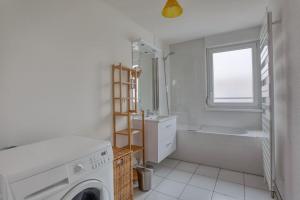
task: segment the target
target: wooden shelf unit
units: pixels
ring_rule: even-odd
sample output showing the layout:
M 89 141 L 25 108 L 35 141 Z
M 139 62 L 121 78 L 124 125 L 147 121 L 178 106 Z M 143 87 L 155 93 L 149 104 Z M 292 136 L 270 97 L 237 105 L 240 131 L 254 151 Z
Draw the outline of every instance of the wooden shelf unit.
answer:
M 131 68 L 120 65 L 112 65 L 112 90 L 113 112 L 113 145 L 115 148 L 126 149 L 130 150 L 133 153 L 141 153 L 141 159 L 144 165 L 145 163 L 145 150 L 144 121 L 144 111 L 138 112 L 138 101 L 137 92 L 138 78 L 141 73 L 140 69 Z M 142 120 L 141 121 L 142 124 L 141 129 L 136 129 L 132 128 L 132 120 L 134 115 L 141 115 Z M 117 146 L 117 136 L 127 136 L 128 144 L 124 146 L 120 147 Z M 126 119 L 126 127 L 121 129 L 122 130 L 117 130 L 117 120 L 122 118 Z M 140 144 L 134 144 L 133 139 L 134 135 L 140 135 Z

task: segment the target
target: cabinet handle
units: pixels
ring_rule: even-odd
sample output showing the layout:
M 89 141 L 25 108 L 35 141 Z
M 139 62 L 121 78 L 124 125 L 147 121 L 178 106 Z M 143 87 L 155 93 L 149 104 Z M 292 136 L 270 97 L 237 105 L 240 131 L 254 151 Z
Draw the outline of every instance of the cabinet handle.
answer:
M 168 128 L 172 127 L 172 124 L 169 124 L 165 127 Z
M 171 142 L 165 145 L 167 146 L 168 147 L 173 143 Z

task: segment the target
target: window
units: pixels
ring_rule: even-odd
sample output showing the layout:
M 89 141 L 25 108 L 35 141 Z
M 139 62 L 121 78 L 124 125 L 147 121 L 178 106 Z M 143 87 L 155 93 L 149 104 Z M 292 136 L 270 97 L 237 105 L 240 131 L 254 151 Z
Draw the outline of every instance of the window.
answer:
M 242 108 L 240 109 L 254 108 L 258 108 L 258 87 L 259 87 L 257 55 L 257 46 L 256 42 L 250 43 L 221 47 L 207 49 L 208 87 L 208 104 L 210 107 L 229 108 Z

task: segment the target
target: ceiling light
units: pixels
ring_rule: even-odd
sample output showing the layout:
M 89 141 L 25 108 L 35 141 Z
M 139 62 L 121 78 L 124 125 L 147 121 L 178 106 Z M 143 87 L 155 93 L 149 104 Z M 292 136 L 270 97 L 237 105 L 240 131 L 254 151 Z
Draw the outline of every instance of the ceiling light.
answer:
M 162 11 L 162 15 L 167 18 L 175 18 L 181 15 L 182 15 L 183 11 L 182 7 L 180 5 L 177 1 L 178 0 L 167 0 L 167 1 Z

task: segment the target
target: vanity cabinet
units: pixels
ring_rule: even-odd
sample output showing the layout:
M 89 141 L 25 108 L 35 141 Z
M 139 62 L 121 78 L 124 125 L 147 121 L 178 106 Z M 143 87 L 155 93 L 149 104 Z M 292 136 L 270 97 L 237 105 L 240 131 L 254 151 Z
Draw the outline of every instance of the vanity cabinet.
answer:
M 155 119 L 147 119 L 146 117 L 145 124 L 145 160 L 148 161 L 155 163 L 159 163 L 168 156 L 176 150 L 176 116 L 168 116 L 170 117 L 166 117 Z M 137 125 L 140 123 L 133 123 Z

